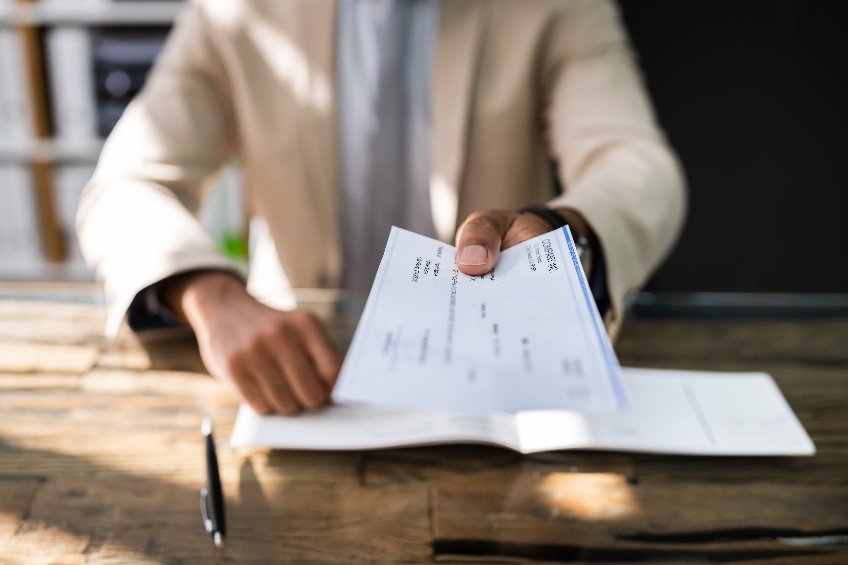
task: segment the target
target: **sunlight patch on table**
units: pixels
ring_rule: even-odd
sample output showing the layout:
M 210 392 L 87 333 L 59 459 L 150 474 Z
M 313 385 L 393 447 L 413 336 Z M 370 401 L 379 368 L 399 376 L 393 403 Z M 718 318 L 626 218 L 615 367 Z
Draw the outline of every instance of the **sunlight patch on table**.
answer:
M 548 475 L 540 481 L 536 491 L 541 501 L 550 508 L 554 516 L 566 516 L 590 521 L 622 519 L 637 514 L 639 509 L 632 491 L 624 476 L 610 473 L 566 473 L 556 472 Z

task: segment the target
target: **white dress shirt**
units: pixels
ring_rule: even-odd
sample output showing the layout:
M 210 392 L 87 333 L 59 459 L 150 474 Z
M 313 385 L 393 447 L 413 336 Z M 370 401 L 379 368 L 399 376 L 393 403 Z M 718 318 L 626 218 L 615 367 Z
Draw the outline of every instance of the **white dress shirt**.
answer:
M 343 288 L 362 291 L 370 289 L 391 227 L 395 225 L 435 238 L 429 198 L 430 144 L 431 115 L 430 106 L 430 82 L 438 12 L 438 0 L 340 0 L 338 13 L 337 72 L 340 135 L 343 256 Z

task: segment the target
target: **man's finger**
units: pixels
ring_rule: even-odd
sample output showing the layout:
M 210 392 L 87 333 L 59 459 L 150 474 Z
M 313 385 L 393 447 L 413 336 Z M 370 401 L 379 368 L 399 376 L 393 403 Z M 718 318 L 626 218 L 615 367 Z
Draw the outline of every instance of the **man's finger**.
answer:
M 277 413 L 285 415 L 292 415 L 299 411 L 300 407 L 288 385 L 282 370 L 273 360 L 266 348 L 258 345 L 253 351 L 247 362 L 250 373 L 265 402 Z
M 289 388 L 300 405 L 307 408 L 316 408 L 325 403 L 328 397 L 329 388 L 318 375 L 314 366 L 307 357 L 308 354 L 297 335 L 292 332 L 284 340 L 280 339 L 276 346 L 277 352 L 277 362 L 282 368 Z
M 459 229 L 457 236 L 457 265 L 462 272 L 469 275 L 482 275 L 488 273 L 495 266 L 501 247 L 502 239 L 517 215 L 513 212 L 493 211 L 472 213 Z
M 282 375 L 277 375 L 270 377 L 265 375 L 261 376 L 257 376 L 256 379 L 264 397 L 268 400 L 276 413 L 281 415 L 290 416 L 299 412 L 301 407 L 297 403 L 291 390 L 285 379 Z
M 502 243 L 502 249 L 505 250 L 535 237 L 546 233 L 552 230 L 552 226 L 548 222 L 533 214 L 529 213 L 519 213 L 510 228 L 504 236 Z
M 231 363 L 228 368 L 229 374 L 228 379 L 237 390 L 246 403 L 258 414 L 265 415 L 272 412 L 272 406 L 266 399 L 254 375 L 242 363 Z
M 332 389 L 340 370 L 343 358 L 342 354 L 330 339 L 320 321 L 312 314 L 305 311 L 302 315 L 303 319 L 299 327 L 302 342 L 321 378 L 326 384 L 328 389 Z

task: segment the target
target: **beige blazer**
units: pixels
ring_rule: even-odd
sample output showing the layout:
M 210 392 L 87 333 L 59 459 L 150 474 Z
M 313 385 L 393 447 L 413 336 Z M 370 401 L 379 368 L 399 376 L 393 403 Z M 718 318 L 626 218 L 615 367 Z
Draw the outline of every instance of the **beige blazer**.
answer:
M 77 218 L 82 251 L 106 287 L 112 327 L 119 323 L 134 295 L 149 285 L 183 270 L 228 266 L 194 218 L 205 178 L 236 155 L 242 159 L 249 206 L 266 219 L 280 264 L 293 287 L 333 287 L 341 280 L 335 66 L 335 0 L 194 0 L 182 15 L 143 92 L 134 100 L 106 143 L 94 176 L 84 192 Z M 613 334 L 618 326 L 626 294 L 637 289 L 669 250 L 682 224 L 685 195 L 680 167 L 657 126 L 614 4 L 605 0 L 442 0 L 432 81 L 432 159 L 430 189 L 434 222 L 440 239 L 451 242 L 458 224 L 474 209 L 512 209 L 531 204 L 572 207 L 583 215 L 597 234 L 605 252 L 613 310 L 607 321 Z M 554 195 L 549 159 L 556 159 L 565 194 Z

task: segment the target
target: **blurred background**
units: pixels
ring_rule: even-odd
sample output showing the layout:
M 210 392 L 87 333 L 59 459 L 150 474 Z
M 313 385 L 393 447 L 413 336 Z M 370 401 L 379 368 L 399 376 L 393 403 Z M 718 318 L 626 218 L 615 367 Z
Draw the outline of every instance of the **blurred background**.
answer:
M 623 17 L 632 37 L 662 126 L 682 158 L 690 185 L 689 219 L 679 244 L 636 301 L 636 314 L 655 315 L 795 315 L 848 313 L 848 240 L 843 219 L 848 213 L 848 191 L 842 186 L 848 125 L 848 67 L 843 60 L 848 48 L 837 3 L 826 0 L 765 0 L 697 2 L 620 0 Z M 144 80 L 183 4 L 180 0 L 0 0 L 0 280 L 92 281 L 78 252 L 72 220 L 80 191 L 91 174 L 102 142 Z M 201 220 L 225 252 L 239 262 L 247 255 L 238 163 L 232 163 L 210 182 L 211 195 L 201 213 Z
M 185 2 L 178 0 L 139 1 L 135 0 L 0 0 L 0 280 L 84 282 L 94 280 L 79 252 L 74 227 L 74 215 L 82 188 L 91 176 L 102 144 L 135 94 L 139 92 Z M 200 213 L 201 221 L 227 254 L 239 262 L 246 258 L 245 224 L 238 163 L 231 163 L 209 182 L 210 195 Z

